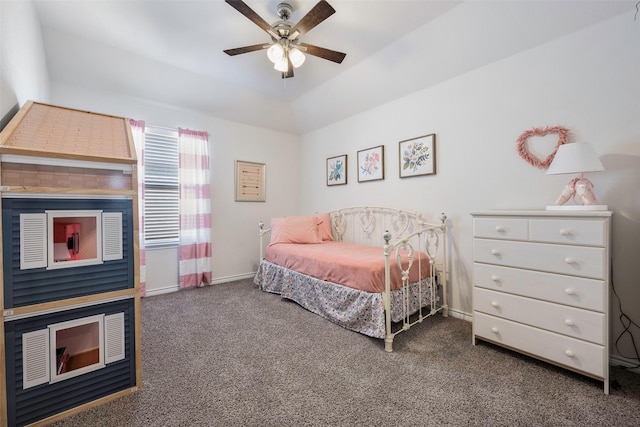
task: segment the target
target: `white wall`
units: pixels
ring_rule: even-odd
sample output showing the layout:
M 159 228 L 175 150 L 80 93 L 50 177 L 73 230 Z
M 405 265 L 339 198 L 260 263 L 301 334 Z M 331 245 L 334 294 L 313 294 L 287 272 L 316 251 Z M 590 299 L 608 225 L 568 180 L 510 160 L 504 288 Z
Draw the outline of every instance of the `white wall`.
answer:
M 451 307 L 460 314 L 471 314 L 472 226 L 470 211 L 498 209 L 542 209 L 553 202 L 570 176 L 548 176 L 518 157 L 515 141 L 523 131 L 536 127 L 563 125 L 571 130 L 571 141 L 589 140 L 601 157 L 607 172 L 589 174 L 599 198 L 615 212 L 613 222 L 613 258 L 614 281 L 624 311 L 640 325 L 640 261 L 640 88 L 640 23 L 626 14 L 601 24 L 522 53 L 305 135 L 301 154 L 302 188 L 300 212 L 322 211 L 353 205 L 387 205 L 426 212 L 435 220 L 441 211 L 450 217 L 453 261 Z M 398 177 L 398 141 L 430 133 L 437 134 L 437 175 L 402 179 Z M 385 181 L 357 183 L 356 151 L 378 145 L 385 145 Z M 348 185 L 325 187 L 325 158 L 348 153 Z M 612 295 L 612 339 L 622 333 L 617 301 Z M 622 354 L 633 355 L 627 336 L 621 343 Z M 554 145 L 556 140 L 544 139 L 531 142 L 541 147 Z M 636 341 L 640 336 L 635 328 Z
M 0 27 L 2 34 L 0 41 L 0 119 L 6 114 L 17 104 L 21 107 L 28 99 L 36 99 L 47 103 L 49 96 L 49 81 L 40 26 L 32 2 L 0 1 Z

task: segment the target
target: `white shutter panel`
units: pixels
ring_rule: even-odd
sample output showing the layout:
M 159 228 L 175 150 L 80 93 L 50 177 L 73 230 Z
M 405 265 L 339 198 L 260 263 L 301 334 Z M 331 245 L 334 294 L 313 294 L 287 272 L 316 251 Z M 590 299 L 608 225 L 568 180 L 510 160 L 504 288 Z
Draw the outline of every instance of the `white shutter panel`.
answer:
M 47 217 L 45 213 L 36 213 L 34 214 L 20 214 L 20 269 L 27 269 L 47 267 Z
M 122 212 L 103 212 L 102 215 L 102 241 L 103 245 L 102 252 L 104 261 L 115 260 L 123 259 L 122 216 Z
M 124 313 L 119 313 L 105 316 L 104 330 L 105 350 L 105 364 L 121 360 L 125 358 L 125 330 Z
M 145 134 L 144 158 L 145 162 L 144 169 L 144 231 L 145 245 L 154 244 L 160 244 L 177 243 L 179 239 L 179 169 L 178 136 L 177 130 L 170 130 L 147 126 Z
M 40 384 L 48 383 L 50 379 L 49 364 L 49 329 L 35 331 L 22 334 L 23 381 L 23 390 Z

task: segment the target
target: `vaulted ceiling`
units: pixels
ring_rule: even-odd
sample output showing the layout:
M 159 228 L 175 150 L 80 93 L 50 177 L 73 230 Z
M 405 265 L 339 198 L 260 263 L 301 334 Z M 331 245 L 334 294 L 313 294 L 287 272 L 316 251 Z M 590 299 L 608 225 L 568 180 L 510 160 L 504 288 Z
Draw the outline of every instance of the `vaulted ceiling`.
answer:
M 222 0 L 138 0 L 119 1 L 105 0 L 83 1 L 35 0 L 34 4 L 41 23 L 49 75 L 52 84 L 75 86 L 98 92 L 122 94 L 135 98 L 197 111 L 224 119 L 294 133 L 304 133 L 547 42 L 632 9 L 634 1 L 532 1 L 520 0 L 484 1 L 394 0 L 328 0 L 337 12 L 303 36 L 303 42 L 347 53 L 342 65 L 310 56 L 292 78 L 283 80 L 261 50 L 231 57 L 222 52 L 226 49 L 270 42 L 269 35 Z M 270 24 L 279 19 L 276 12 L 279 0 L 244 0 L 253 10 Z M 294 9 L 290 21 L 297 22 L 316 4 L 318 0 L 286 0 Z

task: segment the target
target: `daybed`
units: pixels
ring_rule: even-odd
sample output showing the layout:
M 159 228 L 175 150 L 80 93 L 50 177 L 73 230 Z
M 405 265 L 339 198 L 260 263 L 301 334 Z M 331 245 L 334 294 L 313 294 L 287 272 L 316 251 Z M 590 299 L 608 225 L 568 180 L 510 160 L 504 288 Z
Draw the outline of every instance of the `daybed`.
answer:
M 439 224 L 428 224 L 419 213 L 387 208 L 355 207 L 322 214 L 271 219 L 270 229 L 260 222 L 260 263 L 254 281 L 262 291 L 278 294 L 327 319 L 348 329 L 385 340 L 385 350 L 391 352 L 394 336 L 438 312 L 447 317 L 447 303 L 446 216 L 442 213 Z

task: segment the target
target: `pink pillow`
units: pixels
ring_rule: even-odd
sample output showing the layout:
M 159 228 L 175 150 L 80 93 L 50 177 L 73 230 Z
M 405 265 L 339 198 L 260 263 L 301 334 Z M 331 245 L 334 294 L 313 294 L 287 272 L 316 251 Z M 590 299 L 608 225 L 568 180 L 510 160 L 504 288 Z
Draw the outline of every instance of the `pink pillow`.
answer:
M 321 243 L 322 239 L 318 232 L 317 219 L 313 216 L 293 216 L 289 217 L 275 218 L 271 219 L 271 235 L 270 244 L 281 243 Z
M 322 214 L 317 214 L 315 215 L 317 222 L 318 232 L 320 237 L 322 241 L 333 241 L 331 224 L 330 217 L 330 213 L 324 213 Z

